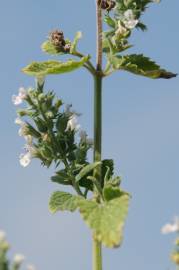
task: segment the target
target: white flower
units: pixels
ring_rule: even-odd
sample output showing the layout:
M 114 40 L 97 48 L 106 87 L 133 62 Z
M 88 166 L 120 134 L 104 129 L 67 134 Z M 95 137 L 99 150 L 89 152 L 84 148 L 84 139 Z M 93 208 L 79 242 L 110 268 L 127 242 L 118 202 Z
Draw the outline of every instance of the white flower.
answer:
M 128 9 L 128 10 L 124 12 L 124 24 L 126 28 L 131 29 L 135 28 L 135 27 L 138 23 L 139 21 L 135 19 L 135 17 L 132 10 L 130 9 Z
M 15 255 L 13 260 L 14 264 L 19 265 L 20 265 L 25 259 L 24 255 L 20 254 L 17 254 Z
M 18 132 L 19 136 L 24 136 L 26 140 L 29 140 L 29 136 L 31 135 L 27 135 L 27 124 L 20 119 L 21 118 L 16 118 L 15 120 L 15 124 L 17 124 L 21 126 Z
M 27 153 L 23 154 L 21 154 L 19 158 L 20 158 L 20 164 L 21 166 L 26 167 L 30 164 L 32 157 L 31 153 L 28 151 Z
M 6 238 L 6 233 L 5 232 L 0 230 L 0 242 L 3 242 Z
M 70 131 L 68 130 L 74 131 L 72 130 L 77 131 L 78 131 L 80 127 L 80 125 L 78 123 L 77 115 L 76 114 L 72 114 L 69 119 L 67 123 L 67 127 L 65 131 Z
M 167 224 L 162 227 L 161 232 L 164 234 L 166 234 L 174 232 L 179 232 L 179 217 L 175 217 L 174 220 L 174 222 L 172 224 L 170 223 Z
M 12 101 L 14 105 L 18 105 L 21 104 L 26 97 L 27 96 L 27 92 L 26 92 L 25 88 L 21 87 L 20 89 L 19 87 L 19 94 L 17 95 L 13 95 L 12 97 Z
M 118 36 L 122 36 L 126 34 L 127 30 L 126 28 L 122 26 L 121 21 L 118 21 L 118 28 L 115 33 L 117 37 Z
M 36 270 L 35 266 L 33 265 L 27 265 L 27 270 Z

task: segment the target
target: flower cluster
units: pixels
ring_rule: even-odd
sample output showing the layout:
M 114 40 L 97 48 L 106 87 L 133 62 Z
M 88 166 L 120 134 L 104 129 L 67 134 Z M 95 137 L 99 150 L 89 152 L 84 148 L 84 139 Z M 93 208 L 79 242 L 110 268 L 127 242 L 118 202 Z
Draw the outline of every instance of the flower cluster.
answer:
M 109 31 L 104 32 L 103 38 L 103 42 L 104 52 L 108 52 L 110 49 L 114 54 L 114 48 L 116 52 L 116 53 L 127 49 L 132 46 L 130 46 L 128 39 L 130 37 L 131 33 L 136 27 L 142 29 L 142 30 L 146 30 L 146 25 L 141 22 L 140 18 L 142 14 L 145 10 L 148 4 L 152 2 L 151 0 L 142 1 L 134 0 L 129 1 L 123 0 L 119 1 L 116 1 L 116 3 L 114 7 L 114 14 L 110 15 L 111 14 L 107 13 L 104 20 L 110 28 Z M 158 3 L 159 1 L 157 0 L 152 1 Z
M 21 266 L 25 259 L 25 256 L 21 254 L 15 254 L 11 263 L 7 257 L 7 253 L 10 247 L 10 246 L 6 238 L 6 234 L 4 231 L 0 230 L 0 269 L 3 270 L 9 270 L 11 269 L 18 270 L 22 267 Z M 26 270 L 35 270 L 35 268 L 34 266 L 29 264 L 29 265 L 26 266 Z
M 18 105 L 25 101 L 27 105 L 26 107 L 17 111 L 18 116 L 15 121 L 20 127 L 18 134 L 24 137 L 25 141 L 24 152 L 20 156 L 20 164 L 24 167 L 28 166 L 33 158 L 38 158 L 44 166 L 48 167 L 53 163 L 55 163 L 57 168 L 61 164 L 61 168 L 51 180 L 60 182 L 59 174 L 66 174 L 68 179 L 70 174 L 72 180 L 82 167 L 88 164 L 87 159 L 88 150 L 93 147 L 93 140 L 88 137 L 86 132 L 81 129 L 78 120 L 80 114 L 72 110 L 72 105 L 63 106 L 63 103 L 60 99 L 56 98 L 53 92 L 44 93 L 43 90 L 42 83 L 38 82 L 36 88 L 23 89 L 23 98 L 22 95 L 22 88 L 20 88 L 18 96 L 14 96 L 12 98 L 14 105 Z M 84 184 L 82 180 L 79 184 L 83 186 L 89 185 L 88 181 Z M 73 181 L 67 181 L 65 184 L 73 185 Z M 21 98 L 21 102 L 16 102 L 17 97 Z M 23 116 L 26 120 L 21 120 Z

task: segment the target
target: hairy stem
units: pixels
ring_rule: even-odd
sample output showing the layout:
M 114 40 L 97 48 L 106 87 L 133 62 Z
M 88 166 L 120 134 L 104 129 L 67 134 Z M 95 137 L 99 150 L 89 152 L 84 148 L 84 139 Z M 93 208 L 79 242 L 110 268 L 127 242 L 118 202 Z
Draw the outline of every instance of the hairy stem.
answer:
M 98 0 L 96 0 L 96 10 L 97 26 L 97 60 L 96 58 L 97 66 L 97 70 L 100 71 L 101 71 L 102 67 L 102 29 L 103 31 L 102 26 L 102 10 L 99 4 L 98 5 Z
M 101 74 L 102 68 L 102 11 L 100 5 L 98 4 L 98 0 L 96 0 L 96 8 L 97 30 L 97 54 L 96 65 L 97 63 L 95 78 L 94 76 L 95 81 L 94 86 L 94 161 L 101 161 L 101 155 L 102 133 L 102 78 Z M 93 240 L 93 270 L 102 270 L 102 246 L 100 242 L 98 242 L 94 237 Z M 95 171 L 95 176 L 97 180 L 101 183 L 101 167 L 99 166 Z

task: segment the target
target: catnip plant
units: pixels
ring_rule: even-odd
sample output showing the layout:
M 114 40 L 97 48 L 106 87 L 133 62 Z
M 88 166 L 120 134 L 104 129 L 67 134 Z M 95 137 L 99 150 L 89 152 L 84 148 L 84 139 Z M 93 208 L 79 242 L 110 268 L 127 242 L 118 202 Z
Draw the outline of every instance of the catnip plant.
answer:
M 170 79 L 177 75 L 167 71 L 142 54 L 128 54 L 124 52 L 131 48 L 130 37 L 136 28 L 143 31 L 147 29 L 141 18 L 150 3 L 160 1 L 144 0 L 96 0 L 96 22 L 97 33 L 96 64 L 90 54 L 86 55 L 78 48 L 79 41 L 82 37 L 82 32 L 77 32 L 73 40 L 68 39 L 61 29 L 54 30 L 50 33 L 48 38 L 42 45 L 42 50 L 46 53 L 57 57 L 57 60 L 52 60 L 41 62 L 32 62 L 22 70 L 26 74 L 35 77 L 36 83 L 34 87 L 26 89 L 22 87 L 17 95 L 12 97 L 14 105 L 20 105 L 24 100 L 26 103 L 25 107 L 17 111 L 18 117 L 14 122 L 20 126 L 19 135 L 25 137 L 24 153 L 20 155 L 20 164 L 24 167 L 28 166 L 32 158 L 40 159 L 42 165 L 48 167 L 55 163 L 56 171 L 51 178 L 52 182 L 71 187 L 75 190 L 73 194 L 62 191 L 55 191 L 52 195 L 49 202 L 49 208 L 52 213 L 60 211 L 79 211 L 83 219 L 92 231 L 93 247 L 93 270 L 102 270 L 102 245 L 111 248 L 120 246 L 123 238 L 123 229 L 128 210 L 131 195 L 121 187 L 121 178 L 114 171 L 114 159 L 102 159 L 102 84 L 105 78 L 109 76 L 114 72 L 126 71 L 153 79 Z M 81 130 L 78 120 L 79 113 L 72 109 L 72 105 L 64 104 L 62 99 L 57 97 L 54 92 L 44 90 L 46 76 L 53 74 L 57 75 L 73 71 L 80 68 L 84 68 L 90 73 L 94 80 L 94 138 L 90 139 L 85 131 Z M 70 56 L 67 61 L 58 60 L 63 55 Z M 92 150 L 94 154 L 91 162 L 88 153 Z

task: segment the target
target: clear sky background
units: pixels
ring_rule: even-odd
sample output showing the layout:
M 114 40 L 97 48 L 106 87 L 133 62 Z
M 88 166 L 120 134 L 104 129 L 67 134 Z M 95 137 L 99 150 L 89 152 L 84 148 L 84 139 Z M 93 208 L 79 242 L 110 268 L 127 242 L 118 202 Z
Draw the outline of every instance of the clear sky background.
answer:
M 11 102 L 11 96 L 17 93 L 19 86 L 27 87 L 33 85 L 33 79 L 26 76 L 20 72 L 21 68 L 33 60 L 43 60 L 51 58 L 41 52 L 40 45 L 45 39 L 49 31 L 55 28 L 60 28 L 64 30 L 65 36 L 72 39 L 76 31 L 81 30 L 84 37 L 80 44 L 80 49 L 86 53 L 91 53 L 95 62 L 95 11 L 94 0 L 83 0 L 70 1 L 57 0 L 45 1 L 39 0 L 21 1 L 0 0 L 0 81 L 1 85 L 0 100 L 0 121 L 1 125 L 0 136 L 0 228 L 7 232 L 9 240 L 13 246 L 9 256 L 16 252 L 21 252 L 27 257 L 28 261 L 34 263 L 38 270 L 80 270 L 91 270 L 91 243 L 90 232 L 77 214 L 60 213 L 52 216 L 48 210 L 48 201 L 51 193 L 61 187 L 49 181 L 54 169 L 47 170 L 41 167 L 39 162 L 34 160 L 28 168 L 24 169 L 19 164 L 18 157 L 22 149 L 24 141 L 17 135 L 18 127 L 14 125 L 15 109 Z M 127 270 L 131 269 L 142 270 L 162 270 L 174 267 L 169 260 L 169 253 L 172 246 L 174 235 L 164 236 L 160 233 L 161 226 L 171 220 L 173 216 L 179 213 L 179 78 L 168 80 L 152 80 L 127 73 L 121 71 L 104 80 L 103 104 L 104 108 L 103 129 L 103 158 L 114 158 L 116 166 L 116 173 L 121 174 L 123 179 L 122 186 L 132 194 L 132 199 L 129 214 L 126 225 L 124 241 L 121 248 L 113 250 L 104 249 L 104 270 Z M 145 33 L 135 30 L 131 42 L 136 46 L 129 51 L 143 53 L 155 60 L 165 68 L 174 72 L 179 72 L 179 46 L 178 23 L 179 0 L 163 0 L 161 4 L 153 4 L 143 18 L 150 30 Z M 79 70 L 71 74 L 49 77 L 45 88 L 55 90 L 58 96 L 63 98 L 66 103 L 73 103 L 75 110 L 84 113 L 79 121 L 92 137 L 93 95 L 93 83 L 92 79 L 85 70 Z

